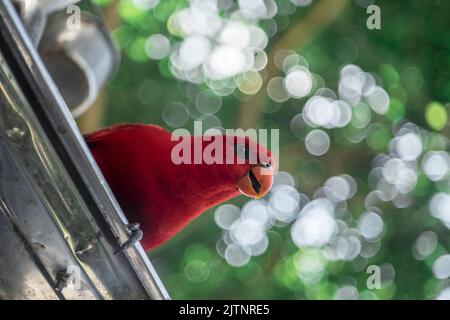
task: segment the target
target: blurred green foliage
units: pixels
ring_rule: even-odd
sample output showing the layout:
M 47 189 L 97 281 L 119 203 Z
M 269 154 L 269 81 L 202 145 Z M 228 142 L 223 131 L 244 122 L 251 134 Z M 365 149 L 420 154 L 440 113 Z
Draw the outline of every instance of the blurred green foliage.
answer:
M 273 113 L 264 113 L 260 127 L 274 126 L 281 130 L 281 170 L 288 170 L 297 181 L 299 189 L 310 196 L 329 176 L 346 173 L 354 177 L 358 184 L 358 192 L 347 204 L 356 219 L 364 210 L 364 197 L 370 190 L 367 180 L 373 158 L 378 154 L 389 152 L 389 142 L 393 137 L 392 126 L 406 119 L 426 129 L 449 137 L 448 114 L 450 95 L 450 18 L 450 1 L 428 0 L 406 1 L 375 1 L 381 8 L 381 30 L 370 30 L 366 28 L 367 13 L 354 1 L 350 1 L 337 20 L 315 36 L 306 46 L 288 48 L 296 51 L 308 60 L 310 70 L 320 75 L 329 88 L 337 91 L 339 70 L 344 64 L 355 63 L 365 71 L 377 73 L 390 97 L 389 111 L 384 116 L 373 114 L 371 121 L 378 124 L 367 138 L 355 144 L 343 138 L 355 128 L 351 126 L 330 133 L 332 143 L 329 153 L 322 157 L 311 156 L 305 150 L 303 144 L 290 132 L 290 121 L 300 110 L 306 100 L 288 99 Z M 432 299 L 446 286 L 446 282 L 435 278 L 431 270 L 434 260 L 450 248 L 449 230 L 429 213 L 428 202 L 437 190 L 449 192 L 449 185 L 436 185 L 420 172 L 415 190 L 415 205 L 402 209 L 387 203 L 382 207 L 385 232 L 379 252 L 367 261 L 362 260 L 327 262 L 325 275 L 319 282 L 309 285 L 302 282 L 295 264 L 302 255 L 318 255 L 317 249 L 298 249 L 292 242 L 289 227 L 275 227 L 268 232 L 270 246 L 265 253 L 253 259 L 243 267 L 231 267 L 217 252 L 215 247 L 222 231 L 215 224 L 212 212 L 205 213 L 169 243 L 149 255 L 173 298 L 192 299 L 200 298 L 261 299 L 332 299 L 340 286 L 350 284 L 358 288 L 360 299 Z M 164 106 L 174 101 L 180 101 L 189 107 L 196 103 L 188 91 L 196 86 L 176 79 L 169 70 L 169 57 L 158 61 L 150 60 L 145 51 L 146 40 L 151 35 L 157 33 L 166 35 L 171 41 L 180 41 L 179 37 L 168 33 L 168 19 L 175 11 L 188 5 L 185 0 L 163 0 L 152 10 L 142 10 L 135 6 L 132 0 L 96 0 L 106 10 L 116 10 L 120 21 L 112 33 L 122 53 L 122 64 L 108 88 L 104 125 L 125 122 L 140 122 L 157 124 L 167 127 L 161 116 Z M 236 128 L 241 105 L 249 98 L 238 92 L 222 98 L 222 107 L 217 114 L 225 128 Z M 279 27 L 277 33 L 269 39 L 268 50 L 295 24 L 305 18 L 318 1 L 314 1 L 309 7 L 299 8 L 291 15 L 277 15 L 273 18 Z M 395 279 L 383 284 L 381 289 L 369 290 L 366 285 L 368 275 L 365 266 L 373 264 L 381 265 L 389 263 L 395 271 Z M 415 259 L 412 253 L 412 246 L 419 235 L 426 230 L 433 230 L 438 236 L 438 247 L 423 261 Z M 240 207 L 246 199 L 239 197 L 232 201 Z M 288 0 L 279 0 L 278 6 L 287 5 Z M 278 104 L 268 100 L 268 104 L 273 107 Z M 185 127 L 192 128 L 192 118 Z M 269 27 L 262 21 L 262 29 Z

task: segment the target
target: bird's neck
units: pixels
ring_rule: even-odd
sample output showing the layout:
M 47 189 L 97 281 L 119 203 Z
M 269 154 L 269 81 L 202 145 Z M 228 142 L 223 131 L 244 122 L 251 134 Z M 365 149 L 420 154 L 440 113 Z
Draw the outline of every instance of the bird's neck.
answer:
M 171 153 L 175 144 L 173 142 L 168 144 L 170 147 L 166 149 L 166 159 L 161 162 L 166 164 L 170 162 L 168 170 L 165 170 L 164 174 L 158 182 L 161 187 L 154 191 L 158 194 L 157 199 L 153 199 L 149 202 L 155 210 L 150 210 L 151 216 L 148 216 L 148 222 L 146 225 L 150 228 L 147 232 L 152 238 L 151 245 L 161 243 L 171 237 L 197 217 L 209 209 L 240 194 L 236 187 L 236 183 L 243 171 L 237 170 L 234 164 L 228 164 L 184 163 L 178 164 L 172 159 L 167 159 L 169 152 Z M 156 220 L 159 221 L 157 231 L 152 221 Z M 201 137 L 191 137 L 192 145 L 196 139 L 201 139 Z M 162 206 L 162 203 L 169 205 Z
M 244 170 L 237 170 L 236 164 L 226 164 L 224 160 L 223 163 L 209 163 L 205 156 L 204 152 L 207 144 L 200 136 L 194 136 L 189 139 L 191 139 L 191 149 L 192 155 L 190 163 L 175 164 L 173 167 L 179 177 L 183 179 L 182 184 L 189 180 L 189 186 L 185 187 L 186 201 L 195 204 L 203 209 L 212 207 L 217 204 L 239 195 L 239 192 L 236 187 L 236 183 L 240 177 L 244 174 Z

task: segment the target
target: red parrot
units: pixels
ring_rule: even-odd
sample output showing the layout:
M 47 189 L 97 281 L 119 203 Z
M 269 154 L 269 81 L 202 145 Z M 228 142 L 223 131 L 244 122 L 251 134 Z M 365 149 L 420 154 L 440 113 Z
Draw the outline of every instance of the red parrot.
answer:
M 204 162 L 200 164 L 186 163 L 176 164 L 172 159 L 172 149 L 180 143 L 173 139 L 170 132 L 156 125 L 132 124 L 123 124 L 100 130 L 86 135 L 85 139 L 96 161 L 125 214 L 130 222 L 139 222 L 144 234 L 141 243 L 146 251 L 157 247 L 166 242 L 196 217 L 210 208 L 239 195 L 241 193 L 251 197 L 260 198 L 268 192 L 272 184 L 274 162 L 269 150 L 246 137 L 242 139 L 235 136 L 210 136 L 206 139 L 201 136 L 189 136 L 193 151 L 197 142 L 202 152 L 216 139 L 223 139 L 223 154 L 233 154 L 232 165 L 228 162 L 208 164 Z M 252 155 L 256 155 L 256 161 L 249 161 Z

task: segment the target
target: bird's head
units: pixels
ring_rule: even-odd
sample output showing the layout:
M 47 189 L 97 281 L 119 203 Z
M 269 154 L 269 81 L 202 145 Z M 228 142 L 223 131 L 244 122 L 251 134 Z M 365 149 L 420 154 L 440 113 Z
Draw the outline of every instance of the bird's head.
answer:
M 272 186 L 275 163 L 269 150 L 264 146 L 255 142 L 248 137 L 241 137 L 233 136 L 228 143 L 225 144 L 226 152 L 233 154 L 233 169 L 239 173 L 236 183 L 236 188 L 244 195 L 258 199 L 266 195 Z
M 206 177 L 208 186 L 217 186 L 224 190 L 223 188 L 234 193 L 238 191 L 244 195 L 258 199 L 264 196 L 271 188 L 273 181 L 275 162 L 270 151 L 265 146 L 246 136 L 224 135 L 217 135 L 213 136 L 194 136 L 192 148 L 193 150 L 201 153 L 202 163 L 197 167 L 202 172 L 199 174 L 202 178 Z M 201 146 L 201 148 L 196 148 L 196 144 Z M 195 166 L 194 157 L 192 160 Z

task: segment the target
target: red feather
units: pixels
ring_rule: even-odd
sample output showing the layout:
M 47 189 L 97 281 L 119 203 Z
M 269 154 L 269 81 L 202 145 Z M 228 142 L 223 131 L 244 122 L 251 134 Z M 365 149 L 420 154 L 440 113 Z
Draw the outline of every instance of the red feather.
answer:
M 132 125 L 118 125 L 89 134 L 85 136 L 87 143 L 91 150 L 93 155 L 121 206 L 130 222 L 140 222 L 144 235 L 142 242 L 145 250 L 155 248 L 169 239 L 196 217 L 208 209 L 240 194 L 236 187 L 238 180 L 248 173 L 252 166 L 248 164 L 174 164 L 171 159 L 172 148 L 179 142 L 171 140 L 171 134 L 160 126 L 136 124 Z M 195 139 L 203 140 L 199 136 L 190 138 L 193 147 Z M 202 141 L 202 149 L 209 143 Z

